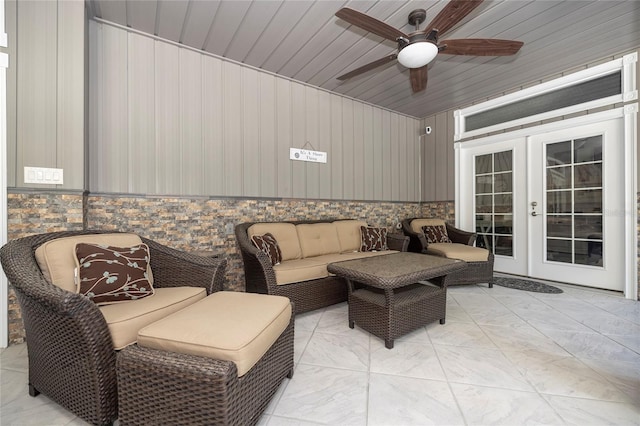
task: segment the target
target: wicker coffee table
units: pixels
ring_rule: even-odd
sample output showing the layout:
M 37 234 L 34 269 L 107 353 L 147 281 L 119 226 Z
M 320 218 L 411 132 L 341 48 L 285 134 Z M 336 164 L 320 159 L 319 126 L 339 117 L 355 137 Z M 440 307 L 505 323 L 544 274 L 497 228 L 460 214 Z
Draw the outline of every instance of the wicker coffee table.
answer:
M 394 347 L 394 339 L 436 320 L 440 320 L 441 325 L 445 322 L 446 304 L 446 275 L 467 267 L 463 261 L 415 253 L 403 252 L 380 256 L 332 263 L 327 266 L 328 271 L 346 279 L 348 283 L 349 305 L 349 327 L 354 328 L 355 323 L 371 333 L 385 340 L 385 346 L 390 349 Z M 420 282 L 428 279 L 429 283 Z

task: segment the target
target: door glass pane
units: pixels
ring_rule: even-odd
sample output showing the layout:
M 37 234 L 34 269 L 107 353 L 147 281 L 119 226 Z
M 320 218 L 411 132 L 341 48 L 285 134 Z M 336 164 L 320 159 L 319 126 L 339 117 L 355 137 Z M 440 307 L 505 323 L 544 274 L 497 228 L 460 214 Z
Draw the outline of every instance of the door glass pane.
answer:
M 596 190 L 575 190 L 575 201 L 574 212 L 579 213 L 591 213 L 602 212 L 602 189 Z
M 547 213 L 572 213 L 572 191 L 547 191 Z
M 509 150 L 475 157 L 475 183 L 476 197 L 475 214 L 476 246 L 486 248 L 496 254 L 507 256 L 513 256 L 513 176 L 512 168 L 513 160 L 513 151 Z
M 547 189 L 571 189 L 571 166 L 562 166 L 560 167 L 553 167 L 547 169 Z
M 476 156 L 475 161 L 475 171 L 476 175 L 481 174 L 492 173 L 492 154 L 486 154 L 488 155 Z
M 572 240 L 561 240 L 548 238 L 547 241 L 547 260 L 556 262 L 569 263 L 573 263 L 572 248 Z
M 546 227 L 547 261 L 596 266 L 601 267 L 603 263 L 602 242 L 602 221 L 603 203 L 602 180 L 602 136 L 595 136 L 548 144 L 546 148 L 547 153 L 546 158 Z
M 493 175 L 488 175 L 484 176 L 476 176 L 476 194 L 489 194 L 493 192 Z
M 511 171 L 507 173 L 501 173 L 495 175 L 495 192 L 512 192 L 512 182 L 513 180 Z
M 602 239 L 602 215 L 574 215 L 575 227 L 575 238 L 581 238 Z
M 549 215 L 547 218 L 547 236 L 552 237 L 559 237 L 572 238 L 572 231 L 573 233 L 572 224 L 572 216 L 553 216 Z
M 602 163 L 595 163 L 593 164 L 587 164 L 577 165 L 574 167 L 575 179 L 575 188 L 581 188 L 602 187 Z
M 571 150 L 571 140 L 566 142 L 561 142 L 547 145 L 547 166 L 549 167 L 561 165 L 570 164 L 572 151 Z
M 503 151 L 505 152 L 494 153 L 494 172 L 498 172 L 511 171 L 512 169 L 512 155 L 511 151 Z
M 587 137 L 589 138 L 576 139 L 574 142 L 575 158 L 574 163 L 578 163 L 600 161 L 602 160 L 602 149 L 601 136 Z

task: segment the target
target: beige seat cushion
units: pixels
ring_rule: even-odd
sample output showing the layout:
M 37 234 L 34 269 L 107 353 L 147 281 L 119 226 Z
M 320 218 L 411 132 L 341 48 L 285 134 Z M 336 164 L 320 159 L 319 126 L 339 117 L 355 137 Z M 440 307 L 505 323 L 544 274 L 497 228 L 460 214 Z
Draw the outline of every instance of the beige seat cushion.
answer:
M 368 225 L 365 221 L 355 220 L 341 220 L 333 222 L 337 231 L 340 244 L 340 253 L 353 252 L 359 252 L 361 245 L 361 232 L 360 227 L 363 226 L 367 227 Z
M 161 350 L 189 354 L 223 360 L 232 361 L 236 364 L 239 376 L 243 376 L 256 364 L 288 326 L 292 313 L 290 301 L 286 297 L 247 293 L 221 291 L 213 294 L 187 308 L 175 313 L 140 330 L 138 337 L 138 345 Z
M 153 296 L 121 303 L 101 306 L 100 310 L 105 318 L 113 341 L 114 348 L 118 350 L 136 342 L 138 333 L 140 329 L 164 317 L 190 305 L 206 297 L 206 289 L 199 287 L 174 287 L 170 288 L 156 288 Z
M 273 266 L 276 278 L 276 284 L 281 285 L 328 277 L 328 273 L 326 267 L 327 263 L 317 258 L 307 258 L 302 259 L 283 261 L 281 264 Z
M 120 247 L 129 247 L 143 243 L 139 236 L 135 234 L 121 233 L 114 233 L 112 234 L 91 234 L 66 237 L 48 241 L 36 249 L 35 256 L 37 262 L 45 278 L 51 283 L 68 291 L 77 292 L 76 284 L 74 280 L 74 270 L 76 266 L 74 249 L 76 244 L 80 242 L 86 243 L 101 244 Z M 153 279 L 150 274 L 150 281 L 153 285 Z
M 318 256 L 328 254 L 339 253 L 341 249 L 335 225 L 332 223 L 317 223 L 313 224 L 300 224 L 296 226 L 303 258 Z
M 299 242 L 298 236 L 295 225 L 290 223 L 257 223 L 247 228 L 247 234 L 250 239 L 255 235 L 263 235 L 270 232 L 275 238 L 282 253 L 282 261 L 295 259 L 299 259 L 302 257 L 302 253 Z
M 391 250 L 386 251 L 370 252 L 359 252 L 337 253 L 329 254 L 291 261 L 284 262 L 279 265 L 274 265 L 277 285 L 282 285 L 323 278 L 333 275 L 326 270 L 329 263 L 375 256 L 397 253 L 397 251 Z
M 444 220 L 440 219 L 414 219 L 410 224 L 411 229 L 415 232 L 419 234 L 423 234 L 422 228 L 425 226 L 446 226 Z
M 428 245 L 427 254 L 435 255 L 455 259 L 460 259 L 469 262 L 488 261 L 489 251 L 485 249 L 456 243 L 433 243 Z

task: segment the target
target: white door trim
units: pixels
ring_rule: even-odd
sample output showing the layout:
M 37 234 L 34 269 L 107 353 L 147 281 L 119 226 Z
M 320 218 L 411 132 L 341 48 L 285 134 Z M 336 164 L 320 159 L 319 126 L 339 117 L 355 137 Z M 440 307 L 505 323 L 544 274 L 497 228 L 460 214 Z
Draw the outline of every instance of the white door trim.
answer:
M 454 146 L 456 151 L 455 157 L 456 161 L 455 188 L 455 208 L 456 224 L 459 225 L 459 221 L 462 216 L 461 208 L 462 202 L 460 197 L 463 192 L 461 176 L 461 149 L 485 145 L 521 137 L 525 137 L 537 134 L 623 117 L 624 125 L 625 164 L 621 165 L 624 169 L 625 183 L 624 196 L 626 201 L 624 230 L 625 240 L 625 266 L 626 270 L 625 281 L 625 298 L 637 300 L 638 296 L 637 249 L 637 156 L 637 122 L 638 104 L 635 103 L 593 114 L 589 114 L 573 118 L 522 129 L 518 129 L 511 132 L 494 135 L 465 142 L 456 142 Z
M 0 53 L 0 247 L 7 243 L 7 157 L 6 134 L 6 70 L 8 67 L 8 55 L 5 53 Z M 4 272 L 0 272 L 0 348 L 4 348 L 8 346 L 8 283 Z
M 637 244 L 637 222 L 638 218 L 637 205 L 637 194 L 638 190 L 637 185 L 637 148 L 638 136 L 637 132 L 638 126 L 638 103 L 623 106 L 624 120 L 625 158 L 625 187 L 624 194 L 626 202 L 625 208 L 626 212 L 625 217 L 625 239 L 626 267 L 626 279 L 625 294 L 626 298 L 636 300 L 638 297 L 638 278 L 637 261 L 638 257 Z M 637 267 L 630 267 L 635 264 Z

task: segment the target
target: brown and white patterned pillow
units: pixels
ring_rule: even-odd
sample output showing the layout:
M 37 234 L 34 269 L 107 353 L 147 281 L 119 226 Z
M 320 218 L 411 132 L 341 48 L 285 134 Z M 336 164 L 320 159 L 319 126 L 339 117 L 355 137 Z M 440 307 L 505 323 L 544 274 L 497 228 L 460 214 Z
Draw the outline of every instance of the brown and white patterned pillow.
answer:
M 387 241 L 387 229 L 383 228 L 369 227 L 361 226 L 361 245 L 360 250 L 361 252 L 374 251 L 381 251 L 388 250 Z
M 79 243 L 75 245 L 76 275 L 76 283 L 78 293 L 85 295 L 98 305 L 103 305 L 140 299 L 155 294 L 150 277 L 150 257 L 148 245 L 144 244 L 124 248 L 111 246 L 83 243 Z
M 423 226 L 422 230 L 429 244 L 436 243 L 452 243 L 447 233 L 446 226 L 442 225 L 434 225 L 432 226 Z
M 274 236 L 270 233 L 267 233 L 263 235 L 254 235 L 251 239 L 254 245 L 259 249 L 265 253 L 270 259 L 272 265 L 276 265 L 281 263 L 282 259 L 282 255 L 281 250 Z

